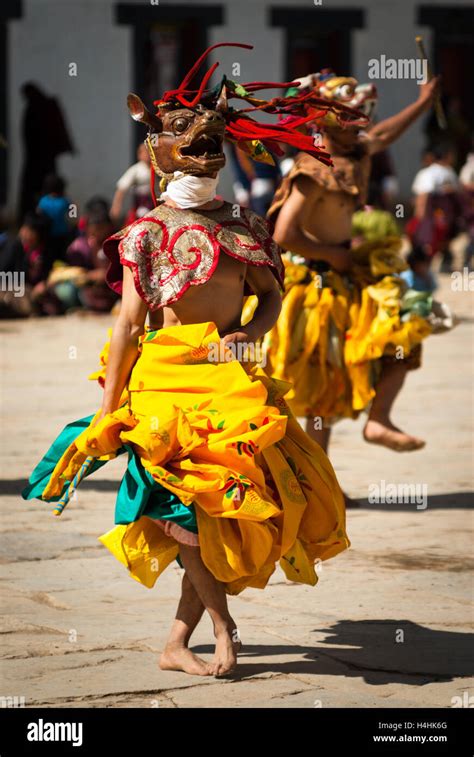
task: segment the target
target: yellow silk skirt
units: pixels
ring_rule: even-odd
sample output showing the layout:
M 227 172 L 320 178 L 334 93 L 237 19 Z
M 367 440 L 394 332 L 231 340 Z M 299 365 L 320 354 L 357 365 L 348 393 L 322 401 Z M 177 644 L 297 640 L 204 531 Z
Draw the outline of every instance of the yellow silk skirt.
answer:
M 229 594 L 236 594 L 248 587 L 264 588 L 279 562 L 290 581 L 313 585 L 317 582 L 316 563 L 335 555 L 350 546 L 345 529 L 345 512 L 342 494 L 329 460 L 321 448 L 304 433 L 282 399 L 289 386 L 266 376 L 254 363 L 237 361 L 229 351 L 217 361 L 208 357 L 220 339 L 215 323 L 208 322 L 194 325 L 176 326 L 146 333 L 140 340 L 140 355 L 134 367 L 120 408 L 95 424 L 95 419 L 70 445 L 56 465 L 42 496 L 46 499 L 60 494 L 65 480 L 72 480 L 88 455 L 103 460 L 110 459 L 125 444 L 134 448 L 145 471 L 160 485 L 176 495 L 185 506 L 193 505 L 196 512 L 201 559 L 216 579 L 224 583 Z M 179 544 L 150 518 L 142 515 L 135 522 L 116 526 L 99 539 L 137 580 L 151 589 L 159 575 L 179 553 Z M 104 381 L 108 350 L 107 344 L 102 353 L 102 370 L 92 377 Z
M 407 359 L 432 329 L 426 319 L 415 313 L 403 312 L 403 296 L 407 286 L 397 274 L 407 266 L 398 255 L 399 238 L 388 238 L 377 242 L 366 242 L 352 250 L 353 264 L 349 274 L 343 276 L 333 271 L 319 275 L 304 264 L 285 259 L 285 291 L 280 319 L 264 339 L 267 373 L 292 385 L 285 398 L 295 416 L 318 417 L 333 420 L 343 417 L 354 418 L 367 407 L 375 395 L 375 383 L 380 368 L 377 363 L 382 357 L 391 356 Z M 244 323 L 250 319 L 255 302 L 253 297 L 244 309 Z

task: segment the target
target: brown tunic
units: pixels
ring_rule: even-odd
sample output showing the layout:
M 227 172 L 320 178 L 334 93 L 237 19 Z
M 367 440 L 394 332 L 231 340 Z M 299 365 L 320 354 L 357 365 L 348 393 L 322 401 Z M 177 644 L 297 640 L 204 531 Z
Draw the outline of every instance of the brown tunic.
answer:
M 299 153 L 291 170 L 283 180 L 275 194 L 272 204 L 266 216 L 275 222 L 279 211 L 290 195 L 293 182 L 297 176 L 308 176 L 319 186 L 323 188 L 328 192 L 343 192 L 357 199 L 357 205 L 364 205 L 367 196 L 371 164 L 371 159 L 365 148 L 361 155 L 357 157 L 338 155 L 332 155 L 333 167 L 326 166 L 306 153 Z

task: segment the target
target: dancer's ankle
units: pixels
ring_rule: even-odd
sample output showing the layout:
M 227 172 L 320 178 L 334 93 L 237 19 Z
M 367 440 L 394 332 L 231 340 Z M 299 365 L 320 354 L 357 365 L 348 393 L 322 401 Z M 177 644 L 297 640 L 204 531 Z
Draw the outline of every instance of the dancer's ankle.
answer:
M 236 628 L 236 624 L 234 620 L 229 616 L 229 618 L 223 619 L 218 621 L 214 621 L 214 634 L 215 638 L 222 635 L 227 635 L 232 636 L 233 630 L 234 632 Z

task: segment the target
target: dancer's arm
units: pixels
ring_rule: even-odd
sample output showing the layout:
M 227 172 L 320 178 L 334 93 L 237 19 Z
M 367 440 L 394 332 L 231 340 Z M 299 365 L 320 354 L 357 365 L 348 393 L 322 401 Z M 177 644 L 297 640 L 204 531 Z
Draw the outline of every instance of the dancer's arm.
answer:
M 335 270 L 344 271 L 350 266 L 350 251 L 342 246 L 322 243 L 304 230 L 304 221 L 308 214 L 308 199 L 310 195 L 315 203 L 324 193 L 324 189 L 316 186 L 313 180 L 306 176 L 298 176 L 293 183 L 291 192 L 289 197 L 280 209 L 273 236 L 276 242 L 285 249 L 309 259 L 325 261 L 331 265 Z
M 101 416 L 111 412 L 117 409 L 122 392 L 129 378 L 132 369 L 138 357 L 138 337 L 144 333 L 144 328 L 147 312 L 147 307 L 136 291 L 132 273 L 129 268 L 123 267 L 123 287 L 121 308 L 112 332 L 109 351 Z
M 268 267 L 263 267 L 248 265 L 247 269 L 246 280 L 259 301 L 253 316 L 249 323 L 223 337 L 223 343 L 236 342 L 255 342 L 271 329 L 277 320 L 281 309 L 281 296 L 278 284 L 274 275 Z
M 366 133 L 365 140 L 368 144 L 368 148 L 370 155 L 385 149 L 402 135 L 411 125 L 415 121 L 430 108 L 438 92 L 440 79 L 436 77 L 424 84 L 420 85 L 420 91 L 417 100 L 395 115 L 376 124 Z

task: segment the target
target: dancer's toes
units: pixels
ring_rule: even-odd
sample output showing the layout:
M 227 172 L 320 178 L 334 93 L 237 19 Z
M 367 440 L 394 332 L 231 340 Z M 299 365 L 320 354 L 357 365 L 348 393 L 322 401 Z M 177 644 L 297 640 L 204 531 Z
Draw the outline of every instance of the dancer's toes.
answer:
M 423 440 L 405 433 L 389 422 L 385 423 L 373 420 L 368 420 L 363 433 L 364 438 L 367 442 L 380 445 L 399 452 L 420 450 L 427 443 Z
M 159 666 L 161 670 L 168 670 L 181 671 L 193 675 L 208 676 L 213 674 L 211 666 L 184 646 L 167 646 L 160 657 Z
M 216 634 L 216 643 L 214 659 L 211 665 L 212 674 L 215 676 L 222 676 L 231 672 L 235 667 L 237 663 L 237 653 L 241 646 L 240 640 L 234 642 L 232 639 L 232 633 L 226 630 Z

